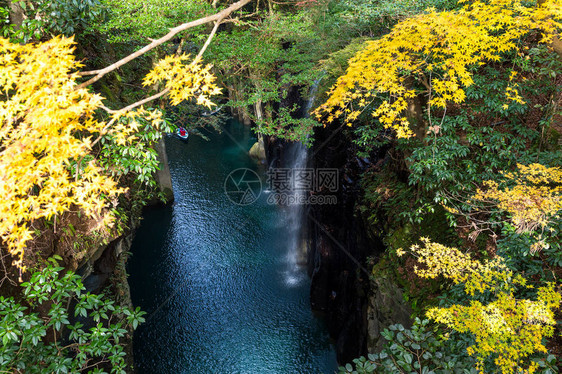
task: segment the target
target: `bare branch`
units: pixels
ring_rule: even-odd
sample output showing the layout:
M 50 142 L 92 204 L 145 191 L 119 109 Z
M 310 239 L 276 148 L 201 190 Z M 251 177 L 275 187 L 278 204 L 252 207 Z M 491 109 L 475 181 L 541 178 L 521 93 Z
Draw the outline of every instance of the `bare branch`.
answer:
M 197 20 L 185 23 L 174 28 L 170 29 L 169 33 L 159 39 L 155 40 L 138 51 L 101 70 L 88 71 L 79 73 L 80 76 L 96 75 L 94 77 L 76 87 L 78 89 L 86 87 L 100 79 L 108 73 L 119 68 L 127 63 L 151 50 L 160 45 L 172 39 L 177 34 L 188 29 L 214 21 L 218 23 L 233 12 L 241 8 L 253 0 L 240 0 L 227 8 L 213 15 L 201 18 Z
M 197 61 L 203 54 L 209 45 L 217 30 L 219 25 L 220 25 L 220 21 L 216 21 L 214 26 L 206 41 L 194 60 Z
M 126 112 L 144 104 L 157 99 L 167 94 L 170 90 L 170 88 L 167 88 L 162 91 L 156 94 L 136 102 L 128 106 L 121 109 L 115 110 L 113 110 L 104 106 L 101 108 L 103 109 L 109 113 L 112 114 L 119 112 Z

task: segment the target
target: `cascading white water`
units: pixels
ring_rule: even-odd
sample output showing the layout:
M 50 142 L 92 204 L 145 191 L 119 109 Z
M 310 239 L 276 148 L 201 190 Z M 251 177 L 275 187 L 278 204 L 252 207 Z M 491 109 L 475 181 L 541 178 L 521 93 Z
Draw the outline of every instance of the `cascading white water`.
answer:
M 306 251 L 306 236 L 304 220 L 305 210 L 306 206 L 302 203 L 301 199 L 307 197 L 308 191 L 294 190 L 290 192 L 294 199 L 294 204 L 289 204 L 285 207 L 287 216 L 287 253 L 286 257 L 287 265 L 287 269 L 285 273 L 285 282 L 289 285 L 295 285 L 300 283 L 305 277 L 305 273 L 301 267 Z M 301 143 L 293 143 L 287 156 L 290 161 L 287 166 L 291 169 L 292 185 L 294 185 L 295 174 L 307 167 L 308 159 L 308 149 Z
M 289 285 L 295 285 L 300 283 L 306 276 L 305 272 L 302 266 L 305 262 L 307 247 L 306 216 L 306 204 L 302 203 L 310 192 L 306 190 L 294 189 L 290 192 L 295 203 L 286 205 L 288 239 L 287 240 L 288 248 L 286 260 L 287 260 L 287 269 L 285 273 L 285 282 Z M 295 187 L 299 171 L 308 168 L 309 162 L 309 155 L 308 148 L 304 146 L 301 142 L 292 143 L 286 155 L 287 166 L 291 171 L 291 185 Z M 310 88 L 309 98 L 305 106 L 303 116 L 308 117 L 313 104 L 320 79 L 318 79 Z

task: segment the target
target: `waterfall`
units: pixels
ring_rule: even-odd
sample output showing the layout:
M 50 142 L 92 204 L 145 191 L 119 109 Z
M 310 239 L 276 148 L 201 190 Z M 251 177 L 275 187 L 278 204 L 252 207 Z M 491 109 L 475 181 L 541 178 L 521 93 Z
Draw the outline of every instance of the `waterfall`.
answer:
M 305 109 L 303 115 L 304 118 L 308 118 L 310 114 L 311 113 L 309 113 L 314 103 L 319 85 L 320 82 L 323 77 L 324 73 L 323 72 L 322 76 L 315 80 L 312 86 L 310 87 L 309 96 L 304 109 Z
M 306 206 L 300 202 L 300 198 L 306 198 L 308 191 L 295 191 L 290 192 L 295 198 L 295 203 L 286 205 L 287 225 L 288 236 L 287 239 L 287 269 L 285 273 L 285 283 L 290 286 L 298 284 L 306 277 L 301 265 L 304 261 L 306 249 L 305 210 Z M 291 176 L 294 181 L 296 170 L 306 168 L 308 163 L 308 150 L 301 142 L 292 144 L 287 155 L 288 161 L 287 165 L 291 171 Z
M 287 240 L 287 269 L 285 272 L 285 283 L 290 286 L 299 284 L 302 280 L 306 278 L 306 274 L 302 266 L 305 262 L 307 249 L 306 210 L 306 205 L 300 202 L 309 195 L 309 191 L 303 190 L 294 190 L 290 192 L 294 197 L 295 203 L 286 205 L 288 239 Z M 309 155 L 308 148 L 304 146 L 301 142 L 296 142 L 289 145 L 289 148 L 286 154 L 286 167 L 291 170 L 291 185 L 295 186 L 296 171 L 309 168 Z M 320 79 L 314 82 L 310 89 L 309 97 L 304 108 L 303 118 L 307 118 L 314 102 Z

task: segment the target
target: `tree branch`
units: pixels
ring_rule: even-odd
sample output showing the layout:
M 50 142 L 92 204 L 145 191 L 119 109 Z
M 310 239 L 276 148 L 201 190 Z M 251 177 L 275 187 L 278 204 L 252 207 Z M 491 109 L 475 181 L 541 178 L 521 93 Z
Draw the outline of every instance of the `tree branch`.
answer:
M 149 97 L 136 102 L 126 107 L 117 110 L 113 110 L 105 106 L 101 106 L 102 109 L 111 114 L 119 112 L 126 112 L 144 104 L 157 99 L 161 97 L 166 95 L 171 89 L 167 88 L 162 91 L 156 94 Z M 206 41 L 196 57 L 193 61 L 197 61 L 203 54 L 209 45 L 217 30 L 221 22 L 220 21 L 216 21 L 214 26 Z
M 217 30 L 221 22 L 220 21 L 216 21 L 214 26 L 206 41 L 194 60 L 195 61 L 199 59 L 203 54 L 209 45 Z
M 162 91 L 158 93 L 146 98 L 129 105 L 129 106 L 117 110 L 113 110 L 104 106 L 101 108 L 103 109 L 107 112 L 111 114 L 113 114 L 119 112 L 126 112 L 144 104 L 157 99 L 167 94 L 170 90 L 170 88 L 167 88 Z
M 188 29 L 214 21 L 218 23 L 233 12 L 241 8 L 253 0 L 240 0 L 227 8 L 213 15 L 201 18 L 197 20 L 185 23 L 176 27 L 171 29 L 165 36 L 153 41 L 138 51 L 130 55 L 103 69 L 83 72 L 78 73 L 82 76 L 96 75 L 94 77 L 76 87 L 77 89 L 84 88 L 100 79 L 108 73 L 119 68 L 120 67 L 160 45 L 170 40 L 177 34 Z

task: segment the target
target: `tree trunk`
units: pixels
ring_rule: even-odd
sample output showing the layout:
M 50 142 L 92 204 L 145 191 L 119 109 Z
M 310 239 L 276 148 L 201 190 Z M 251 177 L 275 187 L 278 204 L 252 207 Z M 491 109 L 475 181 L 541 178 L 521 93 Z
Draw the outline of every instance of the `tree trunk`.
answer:
M 562 40 L 561 40 L 556 36 L 554 36 L 552 42 L 551 41 L 551 46 L 558 55 L 561 59 L 562 57 Z
M 254 145 L 250 151 L 250 155 L 265 163 L 266 159 L 264 140 L 262 133 L 260 132 L 261 124 L 262 119 L 263 121 L 263 116 L 262 103 L 261 99 L 258 99 L 254 106 L 255 113 L 257 121 L 256 120 L 256 125 L 258 128 L 257 134 L 258 140 Z
M 262 102 L 261 99 L 258 99 L 256 103 L 254 105 L 255 114 L 258 121 L 261 121 L 263 118 L 262 106 Z
M 23 9 L 19 3 L 20 2 L 16 2 L 8 1 L 10 23 L 14 25 L 14 29 L 17 30 L 22 27 L 23 21 L 26 17 Z
M 421 94 L 411 99 L 408 100 L 407 118 L 410 123 L 410 127 L 413 132 L 417 138 L 423 141 L 425 137 L 428 130 L 427 122 L 423 119 L 423 111 L 424 107 L 422 99 L 420 98 Z
M 406 113 L 407 118 L 410 124 L 410 128 L 414 133 L 416 137 L 422 141 L 425 137 L 428 129 L 428 124 L 423 117 L 423 113 L 424 109 L 428 104 L 424 98 L 423 94 L 419 94 L 411 99 L 407 99 L 408 107 Z M 404 83 L 408 89 L 412 89 L 416 83 L 413 77 L 407 77 Z
M 242 119 L 242 123 L 247 126 L 251 125 L 251 119 L 248 108 L 246 107 L 242 107 L 241 110 Z
M 233 85 L 228 85 L 230 86 L 227 86 L 228 95 L 228 99 L 230 103 L 234 102 L 236 97 L 236 90 Z M 239 115 L 237 108 L 231 105 L 230 110 L 232 117 L 238 117 Z

